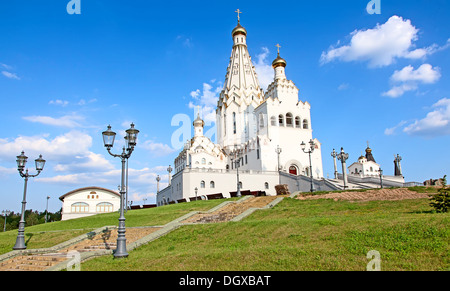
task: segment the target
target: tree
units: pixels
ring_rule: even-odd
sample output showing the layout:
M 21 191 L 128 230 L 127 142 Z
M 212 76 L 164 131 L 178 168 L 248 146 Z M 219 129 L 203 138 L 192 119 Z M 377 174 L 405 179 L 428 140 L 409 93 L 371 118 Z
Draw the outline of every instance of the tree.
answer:
M 433 195 L 430 195 L 430 206 L 434 208 L 438 213 L 443 213 L 447 212 L 450 208 L 450 187 L 447 187 L 446 175 L 445 174 L 442 180 L 442 188 L 439 189 L 437 194 Z

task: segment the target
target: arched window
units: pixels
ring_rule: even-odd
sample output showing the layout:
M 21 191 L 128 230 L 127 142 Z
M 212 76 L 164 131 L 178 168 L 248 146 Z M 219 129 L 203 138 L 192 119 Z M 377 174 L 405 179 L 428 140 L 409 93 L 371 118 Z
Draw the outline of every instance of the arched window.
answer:
M 82 202 L 78 202 L 71 205 L 71 212 L 76 213 L 85 213 L 89 212 L 89 205 L 86 203 Z
M 212 181 L 210 183 L 210 188 L 215 188 L 215 183 L 216 182 Z
M 301 121 L 300 117 L 296 116 L 298 117 L 295 117 L 295 127 L 297 128 L 301 128 Z
M 223 121 L 224 127 L 224 135 L 226 135 L 226 131 L 227 127 L 226 128 L 227 122 L 227 117 L 225 113 L 224 115 L 224 123 Z
M 242 182 L 240 180 L 239 184 L 239 188 L 242 189 Z
M 286 126 L 289 127 L 293 127 L 293 117 L 291 113 L 287 113 L 286 116 Z
M 264 116 L 261 112 L 259 115 L 259 127 L 262 128 L 264 127 Z
M 279 120 L 279 126 L 284 126 L 284 117 L 281 113 L 278 118 Z
M 96 205 L 96 212 L 98 213 L 113 212 L 113 204 L 107 202 L 103 202 Z
M 205 188 L 205 181 L 202 180 L 200 184 L 201 189 L 202 188 Z
M 237 113 L 233 112 L 233 133 L 236 134 L 236 114 Z
M 272 116 L 270 120 L 271 120 L 271 126 L 276 126 L 277 125 L 276 121 L 276 117 L 274 116 Z
M 265 182 L 264 187 L 265 185 L 265 189 L 269 189 L 269 183 L 267 182 Z
M 202 164 L 206 164 L 206 159 L 204 158 L 202 158 Z
M 303 129 L 308 129 L 309 128 L 308 121 L 309 120 L 305 119 L 303 121 Z

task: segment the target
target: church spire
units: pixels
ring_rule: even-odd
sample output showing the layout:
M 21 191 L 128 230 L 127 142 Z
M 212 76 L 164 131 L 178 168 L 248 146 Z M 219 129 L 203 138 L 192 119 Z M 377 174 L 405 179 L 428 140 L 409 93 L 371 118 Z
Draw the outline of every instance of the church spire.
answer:
M 218 141 L 221 146 L 226 146 L 236 144 L 240 144 L 254 137 L 256 131 L 250 130 L 251 122 L 249 117 L 255 108 L 260 105 L 264 97 L 264 93 L 260 86 L 255 68 L 251 59 L 246 42 L 247 32 L 240 22 L 241 10 L 234 11 L 238 14 L 237 25 L 232 31 L 233 46 L 225 78 L 223 90 L 221 91 L 217 106 L 216 114 L 218 133 Z

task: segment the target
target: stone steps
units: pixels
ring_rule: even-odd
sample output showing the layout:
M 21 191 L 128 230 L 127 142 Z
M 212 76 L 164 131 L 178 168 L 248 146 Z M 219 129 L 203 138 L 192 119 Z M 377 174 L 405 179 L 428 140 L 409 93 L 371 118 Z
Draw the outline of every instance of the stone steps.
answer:
M 127 228 L 125 233 L 127 244 L 132 244 L 145 237 L 144 242 L 138 244 L 147 243 L 149 238 L 154 239 L 169 232 L 186 223 L 213 223 L 229 221 L 239 218 L 239 216 L 248 210 L 255 209 L 260 209 L 274 203 L 272 202 L 280 196 L 267 196 L 253 197 L 247 196 L 238 201 L 226 203 L 209 212 L 204 213 L 188 214 L 186 219 L 182 218 L 167 224 L 166 227 L 155 227 Z M 106 250 L 113 250 L 116 248 L 117 234 L 117 228 L 109 229 L 107 228 L 99 233 L 83 240 L 73 245 L 64 248 L 56 252 L 52 252 L 41 254 L 20 255 L 0 263 L 0 271 L 42 271 L 68 260 L 72 258 L 69 252 L 85 253 Z
M 76 251 L 80 253 L 97 251 L 102 250 L 113 250 L 116 248 L 117 234 L 117 229 L 109 229 L 93 237 L 84 240 L 76 244 L 56 252 L 50 253 L 26 255 L 21 255 L 0 263 L 0 271 L 41 271 L 67 260 L 72 257 L 67 255 L 71 251 Z M 159 228 L 126 228 L 126 237 L 127 243 L 133 242 L 153 232 Z

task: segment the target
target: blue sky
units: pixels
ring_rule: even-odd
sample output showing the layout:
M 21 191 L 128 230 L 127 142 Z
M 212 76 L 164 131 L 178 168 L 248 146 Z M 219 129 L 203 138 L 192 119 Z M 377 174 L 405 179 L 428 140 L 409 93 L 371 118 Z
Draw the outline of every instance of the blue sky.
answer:
M 137 147 L 130 160 L 130 199 L 139 204 L 146 197 L 149 204 L 155 202 L 156 174 L 162 177 L 161 186 L 167 185 L 167 168 L 178 154 L 180 142 L 189 138 L 195 107 L 199 106 L 208 121 L 222 87 L 232 47 L 231 31 L 236 25 L 236 8 L 242 10 L 241 23 L 248 31 L 247 45 L 263 86 L 274 76 L 270 63 L 276 58 L 276 43 L 281 44 L 281 54 L 287 61 L 286 75 L 300 88 L 300 100 L 311 103 L 313 135 L 321 141 L 324 173 L 333 176 L 332 149 L 342 147 L 350 154 L 349 165 L 360 156 L 369 140 L 375 158 L 387 175 L 392 175 L 394 154 L 403 156 L 402 167 L 407 181 L 421 181 L 449 174 L 450 110 L 450 26 L 448 1 L 381 1 L 381 14 L 369 14 L 366 10 L 368 0 L 350 1 L 131 1 L 95 1 L 81 0 L 81 14 L 67 14 L 66 6 L 69 0 L 49 1 L 17 1 L 0 1 L 0 98 L 2 107 L 0 141 L 0 209 L 20 210 L 24 180 L 18 175 L 15 160 L 23 149 L 29 158 L 30 172 L 39 153 L 48 161 L 40 177 L 29 180 L 26 209 L 44 210 L 47 195 L 51 197 L 48 208 L 53 212 L 62 206 L 58 197 L 76 188 L 87 186 L 98 186 L 116 189 L 120 182 L 120 161 L 109 156 L 103 146 L 101 133 L 109 123 L 118 134 L 114 152 L 119 151 L 125 131 L 133 121 L 140 133 Z M 215 127 L 207 127 L 206 132 L 213 133 Z

